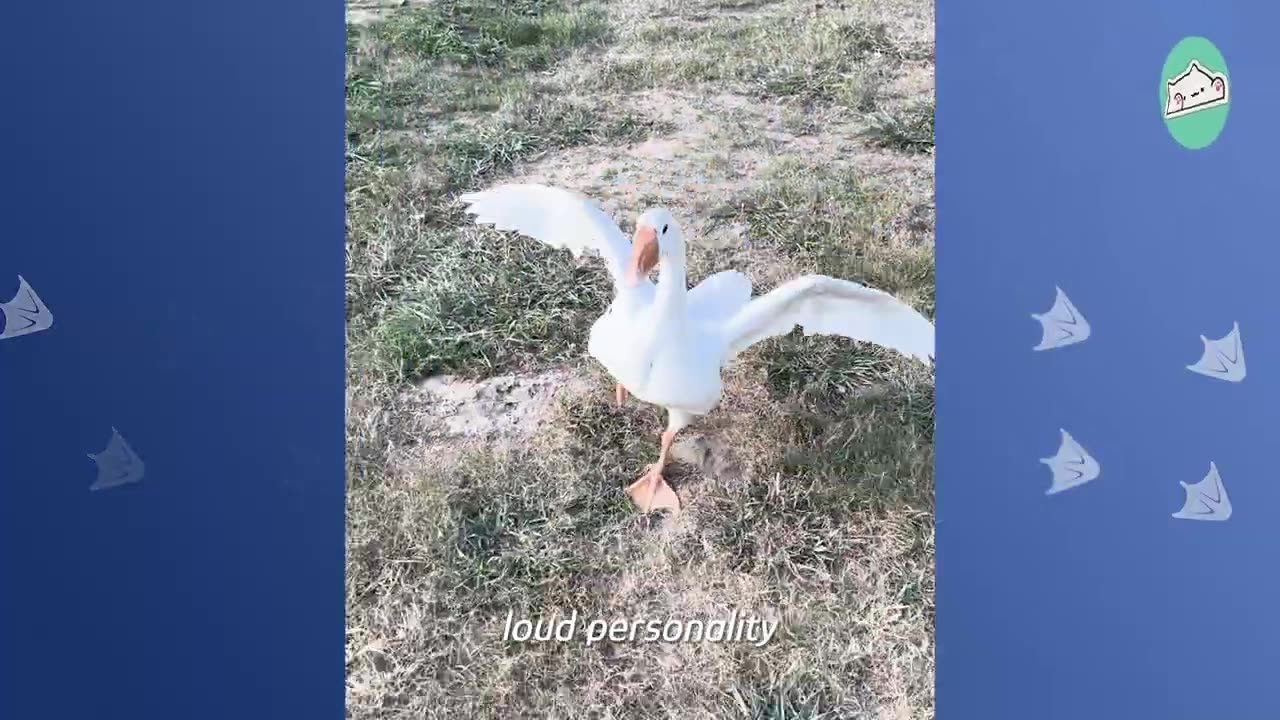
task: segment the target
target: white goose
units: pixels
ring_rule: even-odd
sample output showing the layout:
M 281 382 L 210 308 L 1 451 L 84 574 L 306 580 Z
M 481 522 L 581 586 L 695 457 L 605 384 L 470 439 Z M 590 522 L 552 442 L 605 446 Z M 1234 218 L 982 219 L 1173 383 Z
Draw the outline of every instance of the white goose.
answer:
M 668 423 L 661 437 L 658 461 L 625 491 L 642 511 L 680 508 L 680 499 L 661 475 L 676 433 L 716 407 L 722 395 L 721 369 L 749 346 L 801 326 L 806 334 L 832 334 L 881 345 L 926 362 L 934 355 L 934 327 L 927 318 L 889 294 L 853 282 L 819 275 L 802 276 L 752 300 L 750 279 L 735 270 L 713 274 L 691 291 L 687 289 L 685 241 L 679 225 L 666 209 L 650 209 L 639 216 L 631 245 L 616 224 L 588 199 L 567 191 L 538 185 L 505 185 L 461 197 L 476 222 L 528 236 L 555 247 L 568 248 L 576 255 L 593 251 L 603 257 L 615 284 L 615 300 L 592 328 L 587 349 L 617 381 L 617 402 L 623 402 L 628 391 L 641 400 L 667 409 Z M 647 279 L 654 267 L 660 267 L 656 286 Z

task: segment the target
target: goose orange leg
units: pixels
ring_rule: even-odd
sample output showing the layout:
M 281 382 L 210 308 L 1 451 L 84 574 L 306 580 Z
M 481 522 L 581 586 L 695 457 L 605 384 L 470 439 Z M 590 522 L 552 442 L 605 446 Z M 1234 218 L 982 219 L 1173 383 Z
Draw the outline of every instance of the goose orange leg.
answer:
M 621 383 L 617 383 L 615 389 L 615 396 L 616 406 L 620 408 L 623 406 L 628 396 L 628 393 L 626 389 Z
M 646 513 L 666 508 L 678 513 L 682 507 L 678 496 L 666 481 L 662 474 L 668 453 L 677 431 L 668 429 L 661 434 L 659 459 L 650 469 L 626 489 L 627 494 L 642 513 Z

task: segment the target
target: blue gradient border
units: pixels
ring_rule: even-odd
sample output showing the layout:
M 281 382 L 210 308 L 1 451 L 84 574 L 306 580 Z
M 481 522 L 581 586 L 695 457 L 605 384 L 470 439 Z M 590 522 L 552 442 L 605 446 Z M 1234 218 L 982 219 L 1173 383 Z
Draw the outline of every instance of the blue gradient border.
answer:
M 0 122 L 5 150 L 0 185 L 0 302 L 9 299 L 22 274 L 54 313 L 54 328 L 0 343 L 0 717 L 43 720 L 100 718 L 220 720 L 342 718 L 344 694 L 344 494 L 343 7 L 335 1 L 177 3 L 144 0 L 131 3 L 20 3 L 4 9 L 6 82 Z M 96 467 L 85 455 L 103 450 L 115 426 L 147 465 L 143 482 L 91 493 Z
M 937 713 L 943 719 L 1019 720 L 1181 718 L 1280 719 L 1280 699 L 1271 676 L 1280 664 L 1280 525 L 1280 484 L 1270 437 L 1280 422 L 1280 324 L 1276 323 L 1280 144 L 1277 140 L 1280 5 L 1240 0 L 1204 4 L 1182 0 L 1051 3 L 982 0 L 937 3 L 937 109 L 938 313 L 937 436 Z M 1156 93 L 1165 56 L 1185 36 L 1205 36 L 1226 58 L 1233 85 L 1230 116 L 1217 143 L 1202 151 L 1186 151 L 1169 136 L 1160 115 Z M 1032 352 L 1041 330 L 1029 314 L 1049 310 L 1059 284 L 1094 327 L 1088 342 L 1047 352 Z M 1064 427 L 1099 459 L 1103 475 L 1089 484 L 1048 497 L 1049 471 L 1038 460 L 1053 455 Z M 1199 335 L 1221 336 L 1240 323 L 1249 376 L 1238 386 L 1187 372 L 1203 351 Z M 1213 460 L 1220 470 L 1235 510 L 1228 522 L 1191 522 L 1170 517 L 1186 499 L 1179 483 L 1201 481 Z

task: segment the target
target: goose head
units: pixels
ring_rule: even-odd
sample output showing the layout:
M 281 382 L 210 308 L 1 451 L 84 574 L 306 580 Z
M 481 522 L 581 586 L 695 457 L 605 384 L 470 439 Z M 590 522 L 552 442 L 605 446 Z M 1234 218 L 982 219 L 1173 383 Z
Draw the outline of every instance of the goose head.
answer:
M 633 287 L 639 284 L 662 260 L 683 263 L 686 248 L 683 235 L 680 227 L 670 212 L 663 208 L 654 208 L 646 211 L 638 217 L 632 241 L 632 251 L 627 270 L 627 281 Z

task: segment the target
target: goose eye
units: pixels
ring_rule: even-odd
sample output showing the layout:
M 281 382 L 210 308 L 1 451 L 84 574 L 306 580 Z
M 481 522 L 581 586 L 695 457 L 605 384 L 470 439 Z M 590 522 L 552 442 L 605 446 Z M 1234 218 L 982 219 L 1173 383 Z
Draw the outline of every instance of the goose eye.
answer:
M 666 234 L 668 230 L 668 225 L 664 224 L 662 228 L 662 234 Z

